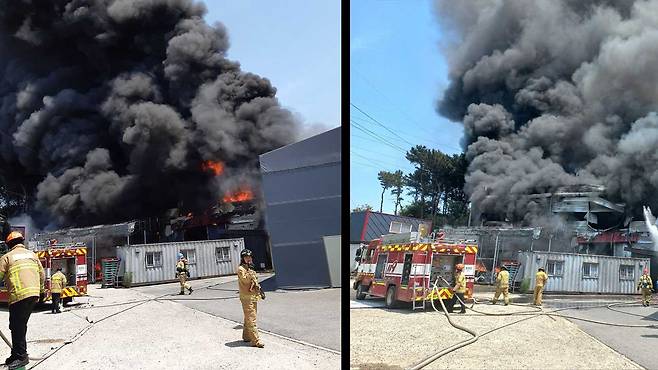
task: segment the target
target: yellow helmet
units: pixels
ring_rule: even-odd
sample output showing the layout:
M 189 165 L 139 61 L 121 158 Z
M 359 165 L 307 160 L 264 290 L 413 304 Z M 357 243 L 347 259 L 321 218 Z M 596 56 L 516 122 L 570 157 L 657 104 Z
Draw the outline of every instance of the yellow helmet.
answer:
M 22 239 L 24 239 L 23 235 L 19 232 L 17 231 L 13 231 L 7 236 L 6 243 L 10 243 L 10 242 L 19 238 Z

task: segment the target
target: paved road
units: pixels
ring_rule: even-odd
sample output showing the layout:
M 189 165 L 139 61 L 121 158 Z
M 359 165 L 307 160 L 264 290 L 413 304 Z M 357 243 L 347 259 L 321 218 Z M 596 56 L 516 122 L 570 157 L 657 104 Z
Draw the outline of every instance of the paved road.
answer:
M 578 320 L 571 320 L 582 330 L 596 338 L 618 352 L 642 366 L 648 369 L 656 369 L 658 362 L 658 353 L 655 349 L 658 342 L 658 328 L 639 328 L 617 327 L 586 322 Z M 614 323 L 638 325 L 649 325 L 658 324 L 658 306 L 644 307 L 638 304 L 628 306 L 612 307 L 615 309 L 626 313 L 617 312 L 607 308 L 593 308 L 563 311 L 562 312 L 578 317 Z M 587 302 L 586 297 L 579 296 L 571 298 L 556 300 L 550 300 L 546 302 L 546 306 L 553 307 L 561 307 L 570 306 L 577 302 L 583 305 L 590 305 L 606 303 L 600 299 L 592 299 Z M 612 297 L 611 301 L 620 299 L 624 297 Z
M 271 332 L 337 351 L 340 351 L 340 289 L 328 289 L 297 291 L 276 290 L 270 275 L 263 274 L 258 277 L 266 291 L 266 301 L 259 301 L 258 308 L 258 327 Z M 242 308 L 237 297 L 237 277 L 230 276 L 220 278 L 196 280 L 191 281 L 192 286 L 195 290 L 191 296 L 186 295 L 182 298 L 191 300 L 177 301 L 188 307 L 213 315 L 238 322 L 242 322 L 243 318 Z M 132 288 L 143 293 L 156 296 L 171 293 L 177 293 L 179 289 L 179 283 L 166 284 Z M 217 300 L 212 298 L 222 298 Z

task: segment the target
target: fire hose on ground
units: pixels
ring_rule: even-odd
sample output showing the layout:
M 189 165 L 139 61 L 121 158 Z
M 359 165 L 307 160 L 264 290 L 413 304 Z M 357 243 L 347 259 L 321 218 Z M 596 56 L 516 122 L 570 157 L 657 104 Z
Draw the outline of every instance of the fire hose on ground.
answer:
M 584 321 L 597 324 L 621 327 L 642 328 L 658 328 L 657 324 L 639 325 L 614 323 L 596 320 L 581 318 L 569 315 L 557 314 L 555 312 L 573 309 L 592 308 L 600 308 L 604 307 L 622 313 L 633 314 L 626 312 L 612 309 L 613 306 L 626 305 L 630 303 L 622 302 L 617 302 L 610 304 L 595 305 L 584 307 L 578 306 L 561 308 L 550 311 L 546 311 L 537 307 L 540 311 L 532 311 L 504 313 L 490 313 L 477 310 L 473 308 L 477 300 L 469 307 L 457 296 L 455 295 L 459 302 L 469 309 L 480 314 L 488 316 L 528 316 L 528 317 L 494 328 L 481 334 L 479 334 L 468 328 L 453 322 L 442 300 L 439 300 L 448 321 L 453 327 L 471 334 L 473 337 L 436 352 L 425 358 L 408 369 L 413 370 L 419 370 L 447 354 L 476 342 L 479 338 L 492 332 L 515 324 L 523 321 L 542 316 L 547 316 L 551 318 L 555 316 L 564 318 Z M 432 290 L 432 295 L 438 294 L 438 277 L 434 283 Z M 434 303 L 434 299 L 429 300 L 435 312 L 439 312 Z M 448 282 L 443 279 L 446 284 L 450 285 Z

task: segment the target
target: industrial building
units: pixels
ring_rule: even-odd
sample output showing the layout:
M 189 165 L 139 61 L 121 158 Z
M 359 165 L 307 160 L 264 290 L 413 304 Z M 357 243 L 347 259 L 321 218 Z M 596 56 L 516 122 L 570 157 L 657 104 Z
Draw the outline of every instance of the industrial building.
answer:
M 336 239 L 325 239 L 324 236 L 340 236 L 341 229 L 341 126 L 323 133 L 261 155 L 260 160 L 262 179 L 262 188 L 266 206 L 265 217 L 266 228 L 270 235 L 272 256 L 277 285 L 282 288 L 340 287 L 340 242 L 336 243 Z

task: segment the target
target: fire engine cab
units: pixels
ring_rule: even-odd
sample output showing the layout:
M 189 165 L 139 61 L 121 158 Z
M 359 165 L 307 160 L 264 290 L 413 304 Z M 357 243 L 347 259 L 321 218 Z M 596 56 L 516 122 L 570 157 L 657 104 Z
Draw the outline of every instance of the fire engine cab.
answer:
M 45 271 L 46 278 L 45 283 L 46 294 L 44 301 L 51 301 L 50 284 L 50 277 L 57 272 L 57 268 L 62 268 L 62 273 L 66 276 L 67 282 L 67 286 L 62 290 L 61 295 L 62 302 L 66 304 L 70 303 L 75 296 L 83 296 L 87 294 L 87 267 L 86 260 L 87 250 L 85 245 L 81 243 L 73 243 L 69 244 L 54 244 L 49 246 L 45 249 L 35 251 L 42 264 Z M 8 302 L 8 292 L 2 280 L 0 283 L 0 302 Z
M 452 311 L 454 278 L 455 266 L 459 263 L 465 264 L 464 271 L 467 282 L 466 298 L 471 299 L 473 293 L 477 248 L 476 244 L 463 241 L 453 242 L 441 239 L 433 240 L 421 237 L 416 233 L 411 233 L 383 235 L 381 239 L 374 239 L 361 254 L 361 258 L 353 288 L 356 292 L 356 299 L 361 300 L 367 296 L 384 297 L 387 307 L 394 307 L 400 302 L 412 302 L 413 308 L 425 308 L 425 303 L 430 300 L 443 299 L 448 309 Z M 434 282 L 438 280 L 438 293 L 433 291 Z

